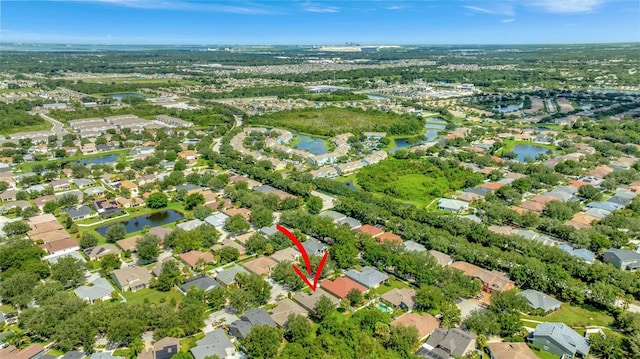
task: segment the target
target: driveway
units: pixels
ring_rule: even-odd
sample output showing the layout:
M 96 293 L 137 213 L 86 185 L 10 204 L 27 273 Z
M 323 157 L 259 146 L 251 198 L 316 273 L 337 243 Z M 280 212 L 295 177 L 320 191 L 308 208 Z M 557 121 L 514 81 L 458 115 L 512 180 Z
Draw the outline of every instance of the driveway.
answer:
M 213 330 L 222 326 L 227 325 L 239 319 L 235 314 L 229 313 L 224 309 L 210 314 L 208 318 L 205 319 L 205 326 L 202 331 L 206 333 L 213 331 Z
M 456 304 L 461 313 L 461 319 L 465 319 L 469 314 L 475 310 L 485 310 L 483 307 L 476 302 L 470 299 L 466 299 Z
M 313 195 L 321 198 L 323 202 L 323 205 L 322 210 L 325 211 L 334 207 L 334 202 L 335 198 L 331 196 L 321 193 L 317 191 L 312 191 L 311 194 Z

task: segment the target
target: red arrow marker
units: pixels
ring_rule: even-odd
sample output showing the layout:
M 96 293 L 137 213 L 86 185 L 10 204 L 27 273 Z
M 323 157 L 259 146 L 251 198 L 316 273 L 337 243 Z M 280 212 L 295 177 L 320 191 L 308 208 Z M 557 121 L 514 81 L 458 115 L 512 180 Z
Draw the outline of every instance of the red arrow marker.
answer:
M 319 279 L 324 265 L 328 257 L 328 252 L 325 253 L 320 262 L 317 269 L 315 274 L 313 283 L 306 277 L 312 273 L 311 265 L 308 254 L 304 248 L 299 240 L 289 231 L 285 228 L 276 223 L 276 229 L 278 230 L 288 237 L 296 246 L 300 252 L 303 257 L 307 270 L 307 275 L 304 274 L 296 265 L 292 265 L 293 269 L 306 284 L 314 291 L 316 290 Z

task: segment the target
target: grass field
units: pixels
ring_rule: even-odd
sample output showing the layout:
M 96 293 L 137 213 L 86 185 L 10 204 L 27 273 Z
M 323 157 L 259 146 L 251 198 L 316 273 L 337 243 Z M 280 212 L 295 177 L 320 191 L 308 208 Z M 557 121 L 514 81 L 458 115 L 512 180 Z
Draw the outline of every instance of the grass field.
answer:
M 553 322 L 562 322 L 573 328 L 578 328 L 593 325 L 608 327 L 613 322 L 613 318 L 605 312 L 598 310 L 574 306 L 563 302 L 561 309 L 542 317 L 538 316 L 524 316 L 522 318 L 540 321 Z
M 0 135 L 7 135 L 24 132 L 43 131 L 49 130 L 52 128 L 52 124 L 42 119 L 42 123 L 35 125 L 23 127 L 15 127 L 5 131 L 0 131 Z
M 251 118 L 249 122 L 253 125 L 263 125 L 290 129 L 314 135 L 331 136 L 342 133 L 350 132 L 373 131 L 387 132 L 394 126 L 408 122 L 408 120 L 400 115 L 375 111 L 363 111 L 359 110 L 330 107 L 318 109 L 308 109 L 283 111 L 268 115 Z M 422 125 L 412 133 L 405 133 L 405 135 L 418 135 L 422 129 Z
M 390 278 L 386 283 L 376 289 L 376 293 L 379 295 L 382 295 L 392 290 L 393 289 L 404 289 L 409 288 L 411 287 L 407 284 L 403 282 L 397 280 L 393 278 Z
M 539 358 L 542 359 L 557 359 L 560 357 L 559 356 L 553 353 L 542 350 L 537 350 L 532 348 L 533 353 Z
M 515 146 L 520 145 L 530 145 L 544 148 L 556 151 L 556 146 L 552 145 L 542 144 L 538 143 L 534 143 L 530 141 L 514 140 L 504 140 L 503 142 L 505 143 L 504 152 L 507 152 L 512 151 Z
M 161 292 L 155 289 L 147 288 L 134 292 L 124 292 L 123 295 L 128 302 L 133 303 L 140 304 L 144 304 L 145 299 L 149 299 L 149 303 L 159 303 L 163 301 L 169 301 L 174 297 L 179 304 L 183 298 L 182 294 L 173 289 L 168 292 Z
M 127 154 L 129 150 L 125 149 L 115 149 L 117 150 L 107 151 L 87 155 L 71 156 L 63 158 L 46 160 L 47 161 L 31 162 L 25 163 L 21 165 L 22 172 L 30 172 L 31 168 L 34 164 L 38 164 L 45 165 L 49 163 L 54 162 L 59 164 L 66 163 L 74 161 L 80 161 L 84 159 L 107 156 L 114 154 L 118 154 L 121 160 L 125 159 Z

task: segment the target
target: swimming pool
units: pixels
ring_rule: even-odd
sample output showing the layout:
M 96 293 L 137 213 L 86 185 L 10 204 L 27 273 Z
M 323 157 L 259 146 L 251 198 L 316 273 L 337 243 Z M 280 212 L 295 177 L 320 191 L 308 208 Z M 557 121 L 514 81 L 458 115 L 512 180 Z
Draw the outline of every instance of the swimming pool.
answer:
M 376 308 L 383 312 L 391 313 L 390 312 L 392 311 L 391 308 L 390 308 L 379 303 L 377 305 L 376 303 Z

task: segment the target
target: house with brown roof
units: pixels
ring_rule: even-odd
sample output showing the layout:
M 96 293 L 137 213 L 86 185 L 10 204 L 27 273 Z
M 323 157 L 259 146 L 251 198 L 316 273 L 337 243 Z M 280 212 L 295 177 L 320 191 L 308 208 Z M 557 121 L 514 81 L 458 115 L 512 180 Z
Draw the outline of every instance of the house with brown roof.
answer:
M 522 202 L 519 207 L 520 208 L 529 211 L 537 213 L 542 213 L 546 207 L 546 205 L 542 203 L 530 200 L 529 200 Z
M 179 339 L 171 337 L 166 337 L 161 339 L 154 343 L 152 347 L 141 353 L 138 357 L 138 359 L 169 359 L 175 355 L 180 351 L 180 343 Z
M 406 288 L 401 289 L 395 288 L 381 296 L 381 299 L 397 307 L 401 308 L 405 310 L 410 310 L 414 308 L 415 302 L 416 289 Z
M 80 247 L 78 241 L 72 238 L 68 238 L 59 240 L 47 242 L 39 246 L 42 248 L 49 254 L 43 258 L 46 259 L 66 254 L 80 250 Z
M 418 332 L 418 338 L 420 341 L 423 340 L 435 331 L 440 325 L 440 321 L 431 315 L 426 313 L 420 314 L 414 312 L 410 312 L 403 315 L 397 318 L 390 323 L 391 326 L 397 326 L 401 325 L 407 327 L 412 326 L 416 328 Z
M 245 208 L 230 208 L 223 212 L 228 216 L 231 217 L 239 214 L 243 216 L 247 221 L 250 221 L 251 217 L 251 211 Z
M 151 275 L 145 267 L 130 266 L 121 269 L 117 269 L 113 271 L 112 275 L 111 275 L 119 289 L 123 291 L 135 291 L 146 288 L 150 285 L 152 277 Z
M 503 292 L 515 288 L 515 283 L 503 274 L 495 271 L 489 271 L 469 263 L 461 261 L 458 261 L 451 264 L 450 267 L 460 270 L 466 275 L 472 278 L 481 280 L 483 284 L 482 290 L 489 293 L 496 291 Z
M 389 232 L 384 232 L 376 238 L 377 242 L 379 243 L 390 242 L 398 244 L 402 244 L 403 242 L 402 238 L 399 236 L 393 233 Z
M 270 256 L 273 259 L 277 262 L 281 262 L 286 261 L 295 262 L 299 258 L 301 254 L 293 247 L 289 247 L 284 249 L 277 251 Z
M 121 188 L 125 188 L 129 190 L 131 194 L 131 197 L 134 198 L 139 196 L 139 190 L 138 185 L 128 180 L 125 180 L 120 182 L 120 186 Z
M 204 261 L 205 264 L 214 262 L 215 260 L 214 255 L 210 252 L 204 252 L 196 250 L 193 250 L 188 252 L 179 254 L 179 256 L 185 264 L 189 265 L 193 269 L 198 267 L 200 262 Z
M 126 238 L 116 241 L 116 244 L 124 251 L 136 252 L 137 250 L 136 245 L 137 247 L 137 241 L 143 237 L 139 235 L 138 235 Z
M 449 265 L 454 262 L 453 261 L 452 257 L 444 253 L 440 252 L 436 250 L 429 250 L 429 252 L 436 260 L 437 264 L 444 267 Z
M 116 200 L 122 208 L 135 208 L 140 207 L 145 205 L 145 201 L 143 199 L 136 197 L 130 199 L 122 197 L 118 197 Z
M 322 281 L 320 285 L 324 290 L 333 295 L 341 299 L 346 297 L 350 290 L 356 289 L 363 293 L 367 291 L 367 288 L 351 279 L 346 277 L 340 277 L 332 281 L 327 279 Z
M 588 175 L 594 177 L 601 179 L 602 179 L 612 172 L 613 172 L 613 168 L 604 165 L 600 165 L 588 172 Z
M 360 227 L 360 228 L 356 229 L 356 232 L 367 234 L 375 238 L 383 234 L 384 230 L 374 226 L 366 224 L 365 224 Z
M 338 305 L 340 300 L 335 296 L 330 294 L 322 288 L 317 288 L 316 291 L 312 291 L 311 293 L 300 292 L 296 292 L 292 299 L 298 303 L 310 313 L 315 316 L 315 307 L 317 303 L 323 296 L 331 300 L 334 305 Z
M 486 188 L 492 190 L 497 190 L 502 187 L 506 185 L 505 183 L 497 182 L 490 182 L 482 185 L 481 187 Z
M 487 346 L 491 359 L 536 359 L 538 358 L 528 346 L 525 342 L 495 342 L 493 343 L 488 343 Z
M 274 322 L 279 326 L 284 328 L 287 324 L 289 315 L 300 315 L 307 316 L 307 310 L 290 299 L 286 298 L 278 302 L 277 306 L 270 311 L 270 315 Z
M 35 359 L 43 356 L 45 350 L 43 346 L 39 344 L 33 344 L 24 349 L 18 350 L 14 345 L 10 345 L 4 348 L 0 349 L 0 358 L 5 359 Z
M 148 233 L 156 236 L 161 240 L 159 241 L 164 242 L 165 237 L 171 233 L 173 229 L 162 227 L 154 227 L 150 229 Z
M 271 271 L 277 264 L 275 260 L 269 257 L 259 257 L 241 265 L 249 271 L 256 274 L 263 275 L 270 275 Z
M 94 247 L 85 249 L 84 252 L 89 258 L 89 259 L 94 261 L 102 259 L 106 255 L 110 254 L 114 254 L 119 255 L 122 251 L 114 245 L 110 243 L 106 243 Z

